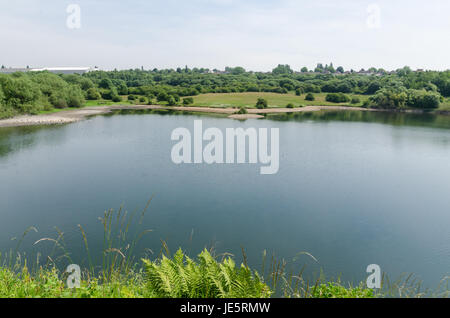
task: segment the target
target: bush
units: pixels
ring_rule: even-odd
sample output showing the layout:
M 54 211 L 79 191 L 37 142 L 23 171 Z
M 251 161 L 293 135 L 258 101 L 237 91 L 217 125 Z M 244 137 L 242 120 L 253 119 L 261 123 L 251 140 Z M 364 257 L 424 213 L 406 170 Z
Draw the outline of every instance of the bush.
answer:
M 37 84 L 33 82 L 28 78 L 24 76 L 16 77 L 10 77 L 2 78 L 1 85 L 3 90 L 4 98 L 5 103 L 19 110 L 23 109 L 25 105 L 25 107 L 34 105 L 41 96 L 41 92 Z
M 434 92 L 430 92 L 423 90 L 408 90 L 408 99 L 407 104 L 412 107 L 424 109 L 434 109 L 439 107 L 441 98 L 440 94 Z
M 267 100 L 266 100 L 262 98 L 258 98 L 256 105 L 257 108 L 259 109 L 263 109 L 268 107 L 268 104 Z
M 113 95 L 111 100 L 114 102 L 120 102 L 122 101 L 121 97 L 117 94 L 115 94 Z
M 194 99 L 191 97 L 187 97 L 189 98 L 184 98 L 183 101 L 183 105 L 187 106 L 188 105 L 192 105 L 194 103 Z
M 294 108 L 294 104 L 290 103 L 286 106 L 286 108 L 293 109 Z
M 359 98 L 357 97 L 353 97 L 351 100 L 351 104 L 359 104 L 361 102 Z
M 100 93 L 94 88 L 89 88 L 86 93 L 86 98 L 89 100 L 99 100 L 101 97 Z
M 170 95 L 169 95 L 167 100 L 168 104 L 168 106 L 176 106 L 177 104 L 177 102 L 174 96 Z
M 168 101 L 169 99 L 169 95 L 165 92 L 159 92 L 157 95 L 157 101 L 160 102 Z
M 242 114 L 242 115 L 244 114 L 248 114 L 248 112 L 246 108 L 244 107 L 240 107 L 239 111 L 235 113 L 238 114 Z
M 305 91 L 303 87 L 300 87 L 295 90 L 297 91 L 295 91 L 297 96 L 300 96 L 305 93 Z
M 139 98 L 139 102 L 142 103 L 147 103 L 148 102 L 146 97 L 142 96 Z
M 72 85 L 68 88 L 66 100 L 67 102 L 67 106 L 72 107 L 82 107 L 84 103 L 85 102 L 83 93 L 80 87 L 76 85 Z
M 58 91 L 51 93 L 53 94 L 49 97 L 49 101 L 53 107 L 57 108 L 76 107 L 80 107 L 85 103 L 83 91 L 81 89 L 78 85 L 70 85 Z
M 350 98 L 346 95 L 342 93 L 331 93 L 326 95 L 326 101 L 334 103 L 342 103 L 349 102 L 350 100 Z
M 314 95 L 312 93 L 308 93 L 305 97 L 305 100 L 310 101 L 314 101 L 315 99 Z
M 128 95 L 128 101 L 133 101 L 137 98 L 133 95 L 132 94 Z
M 384 89 L 380 89 L 374 96 L 370 97 L 368 105 L 373 108 L 390 109 L 395 109 L 404 108 L 406 104 L 408 97 L 404 89 L 390 90 Z

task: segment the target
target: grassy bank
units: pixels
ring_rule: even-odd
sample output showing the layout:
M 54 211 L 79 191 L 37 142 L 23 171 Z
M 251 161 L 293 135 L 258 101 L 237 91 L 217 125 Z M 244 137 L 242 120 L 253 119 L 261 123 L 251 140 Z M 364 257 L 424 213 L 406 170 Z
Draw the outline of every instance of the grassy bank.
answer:
M 81 281 L 80 288 L 70 289 L 67 281 L 70 275 L 64 271 L 69 264 L 76 264 L 66 246 L 64 235 L 59 229 L 55 238 L 41 238 L 32 245 L 50 248 L 47 254 L 41 255 L 39 251 L 34 262 L 29 256 L 19 252 L 25 238 L 32 233 L 38 233 L 34 227 L 28 228 L 17 242 L 15 250 L 0 256 L 0 298 L 34 297 L 57 298 L 244 298 L 293 297 L 313 298 L 320 297 L 374 297 L 374 293 L 370 290 L 360 287 L 343 286 L 339 281 L 320 279 L 310 283 L 303 278 L 303 268 L 294 275 L 294 271 L 287 272 L 287 262 L 268 257 L 264 251 L 261 270 L 257 271 L 249 266 L 243 249 L 243 264 L 237 264 L 231 254 L 215 255 L 214 249 L 204 250 L 197 256 L 192 258 L 180 249 L 175 254 L 171 254 L 166 243 L 162 241 L 161 250 L 156 257 L 144 255 L 142 259 L 135 259 L 137 245 L 141 239 L 153 231 L 143 228 L 145 216 L 150 204 L 151 199 L 142 212 L 128 213 L 122 209 L 105 211 L 100 221 L 103 232 L 103 246 L 100 254 L 91 255 L 90 244 L 87 234 L 81 225 L 78 226 L 87 257 L 79 262 L 87 265 L 81 269 Z
M 299 268 L 294 264 L 263 252 L 261 268 L 257 270 L 248 265 L 245 250 L 242 250 L 242 264 L 237 264 L 234 257 L 228 253 L 216 255 L 214 248 L 204 250 L 194 258 L 180 249 L 175 254 L 171 254 L 166 243 L 162 241 L 161 251 L 155 256 L 146 254 L 140 259 L 134 258 L 139 254 L 137 247 L 141 239 L 153 231 L 142 228 L 146 212 L 150 206 L 151 199 L 142 212 L 128 213 L 122 209 L 105 211 L 100 221 L 103 232 L 103 246 L 97 255 L 92 255 L 87 234 L 81 225 L 78 226 L 87 257 L 74 261 L 66 245 L 63 232 L 57 229 L 57 236 L 53 238 L 42 238 L 35 242 L 33 246 L 45 245 L 48 249 L 46 254 L 37 253 L 35 261 L 31 262 L 30 254 L 20 253 L 20 247 L 29 233 L 37 233 L 37 229 L 30 226 L 18 240 L 15 250 L 0 256 L 0 298 L 267 298 L 274 297 L 297 298 L 363 298 L 386 297 L 449 297 L 448 278 L 443 280 L 436 292 L 421 289 L 421 284 L 411 276 L 391 282 L 387 277 L 383 276 L 381 290 L 375 292 L 362 283 L 356 286 L 342 283 L 340 279 L 326 279 L 322 272 L 319 277 L 312 280 L 304 277 L 305 266 Z M 80 288 L 70 289 L 68 279 L 74 276 L 66 272 L 68 264 L 77 264 L 78 261 L 86 266 L 81 268 Z M 297 255 L 305 255 L 317 261 L 310 253 L 303 252 Z
M 349 102 L 339 103 L 330 102 L 326 100 L 327 93 L 314 93 L 314 101 L 305 100 L 305 95 L 298 96 L 293 93 L 284 94 L 260 92 L 246 92 L 244 93 L 212 93 L 193 96 L 194 103 L 189 106 L 220 108 L 239 108 L 243 107 L 248 108 L 256 108 L 258 97 L 267 100 L 269 108 L 286 108 L 290 103 L 293 107 L 316 106 L 335 106 L 362 107 L 365 101 L 369 99 L 371 95 L 351 94 L 347 94 L 350 99 L 356 98 L 360 103 L 353 103 Z M 127 95 L 122 95 L 119 101 L 114 102 L 110 100 L 101 99 L 97 100 L 89 100 L 84 103 L 81 108 L 86 107 L 113 106 L 132 106 L 146 104 L 139 101 L 139 98 L 144 96 L 137 95 L 135 100 L 129 101 Z M 45 109 L 32 114 L 36 114 L 43 115 L 57 113 L 62 111 L 73 110 L 78 108 L 58 108 L 46 107 Z M 0 119 L 8 118 L 24 114 L 10 109 L 0 110 Z M 450 111 L 450 98 L 446 98 L 436 111 Z M 149 102 L 151 104 L 158 104 L 163 106 L 167 106 L 167 102 L 158 102 L 154 100 Z
M 219 261 L 206 250 L 201 253 L 196 260 L 189 259 L 180 249 L 171 259 L 165 256 L 155 261 L 142 260 L 142 267 L 127 273 L 116 271 L 107 275 L 102 274 L 96 277 L 87 272 L 83 273 L 83 277 L 79 288 L 71 289 L 67 287 L 68 274 L 59 272 L 56 268 L 46 269 L 41 268 L 32 275 L 25 265 L 18 272 L 4 267 L 0 269 L 0 298 L 150 298 L 268 298 L 274 295 L 274 289 L 255 271 L 244 265 L 237 266 L 230 256 Z M 338 282 L 318 283 L 310 286 L 296 284 L 297 288 L 290 291 L 284 290 L 284 296 L 289 297 L 316 298 L 374 298 L 374 291 L 360 287 L 345 287 Z

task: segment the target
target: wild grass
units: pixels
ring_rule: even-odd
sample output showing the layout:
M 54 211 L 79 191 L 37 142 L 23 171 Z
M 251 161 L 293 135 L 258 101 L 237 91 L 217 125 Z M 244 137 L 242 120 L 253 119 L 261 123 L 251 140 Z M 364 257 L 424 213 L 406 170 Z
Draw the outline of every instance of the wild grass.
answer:
M 288 262 L 273 255 L 269 258 L 267 252 L 263 251 L 261 268 L 259 272 L 247 265 L 246 251 L 242 250 L 243 263 L 238 265 L 231 254 L 216 255 L 214 249 L 203 250 L 196 258 L 192 258 L 180 249 L 172 256 L 167 245 L 163 240 L 159 254 L 152 259 L 147 256 L 137 259 L 137 246 L 144 236 L 150 233 L 151 229 L 143 229 L 143 221 L 151 201 L 150 199 L 142 212 L 129 213 L 122 208 L 117 211 L 107 210 L 99 220 L 103 230 L 103 243 L 101 257 L 101 264 L 97 265 L 91 255 L 88 236 L 83 227 L 79 225 L 80 234 L 87 255 L 87 267 L 83 269 L 80 288 L 69 289 L 67 283 L 68 274 L 62 264 L 72 264 L 74 261 L 65 244 L 63 232 L 58 229 L 56 238 L 41 238 L 34 245 L 51 244 L 51 248 L 44 260 L 39 259 L 43 256 L 38 254 L 30 269 L 27 256 L 20 252 L 21 245 L 28 233 L 38 231 L 33 227 L 28 228 L 17 241 L 16 247 L 6 255 L 0 255 L 0 298 L 165 298 L 263 298 L 274 297 L 297 298 L 362 298 L 385 297 L 449 297 L 448 278 L 444 279 L 437 291 L 423 290 L 419 281 L 410 276 L 391 282 L 387 277 L 383 277 L 383 288 L 379 291 L 370 290 L 362 284 L 355 286 L 344 284 L 338 279 L 326 279 L 323 274 L 313 282 L 304 277 L 305 266 L 299 269 Z M 305 255 L 315 261 L 311 254 L 302 251 L 297 256 Z

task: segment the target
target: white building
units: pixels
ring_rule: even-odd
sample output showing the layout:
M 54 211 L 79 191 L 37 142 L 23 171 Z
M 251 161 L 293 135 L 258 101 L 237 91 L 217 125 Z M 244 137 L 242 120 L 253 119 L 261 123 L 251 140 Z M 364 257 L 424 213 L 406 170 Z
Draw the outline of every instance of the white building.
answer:
M 82 74 L 93 71 L 100 70 L 96 67 L 94 68 L 86 67 L 46 67 L 42 68 L 4 68 L 0 69 L 0 73 L 7 74 L 9 74 L 17 72 L 35 72 L 46 71 L 57 74 Z

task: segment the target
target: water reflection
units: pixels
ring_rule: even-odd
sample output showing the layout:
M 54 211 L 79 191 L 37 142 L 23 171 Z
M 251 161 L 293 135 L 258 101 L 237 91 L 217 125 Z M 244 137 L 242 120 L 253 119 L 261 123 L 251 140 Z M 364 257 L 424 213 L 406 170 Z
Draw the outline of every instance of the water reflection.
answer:
M 406 113 L 379 112 L 361 111 L 338 111 L 324 110 L 325 111 L 291 113 L 283 114 L 270 114 L 265 117 L 269 119 L 279 121 L 306 121 L 310 120 L 326 122 L 331 121 L 343 121 L 358 122 L 379 123 L 397 126 L 414 126 L 438 128 L 450 129 L 450 116 L 444 115 L 438 115 L 427 113 L 422 114 Z

